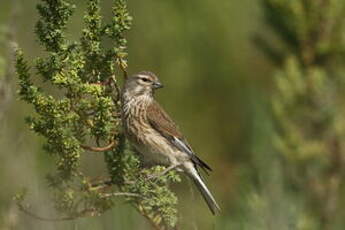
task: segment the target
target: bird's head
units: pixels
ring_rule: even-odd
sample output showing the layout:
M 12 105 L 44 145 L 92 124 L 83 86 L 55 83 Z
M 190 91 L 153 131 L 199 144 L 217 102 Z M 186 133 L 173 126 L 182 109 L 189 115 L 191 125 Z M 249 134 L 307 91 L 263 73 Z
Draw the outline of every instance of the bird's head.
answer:
M 124 88 L 125 92 L 136 96 L 143 95 L 152 95 L 154 91 L 155 90 L 163 87 L 158 78 L 154 73 L 146 71 L 142 71 L 127 78 L 125 84 Z

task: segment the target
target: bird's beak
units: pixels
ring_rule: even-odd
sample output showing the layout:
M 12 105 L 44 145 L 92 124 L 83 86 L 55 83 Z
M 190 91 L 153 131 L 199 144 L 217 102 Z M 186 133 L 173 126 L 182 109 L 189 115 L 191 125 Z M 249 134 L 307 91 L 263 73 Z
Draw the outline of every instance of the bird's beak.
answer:
M 156 89 L 163 88 L 163 84 L 157 81 L 153 83 L 153 88 Z

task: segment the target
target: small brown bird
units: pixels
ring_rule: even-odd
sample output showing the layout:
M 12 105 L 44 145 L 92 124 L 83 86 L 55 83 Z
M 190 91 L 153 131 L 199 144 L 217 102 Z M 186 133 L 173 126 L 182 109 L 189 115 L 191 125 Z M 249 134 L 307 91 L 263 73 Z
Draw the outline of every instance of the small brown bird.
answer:
M 136 150 L 142 155 L 144 162 L 151 164 L 159 164 L 169 166 L 168 169 L 177 168 L 187 174 L 193 181 L 201 193 L 207 204 L 213 214 L 220 210 L 219 206 L 205 184 L 199 173 L 198 167 L 206 171 L 211 171 L 211 169 L 207 164 L 197 157 L 170 117 L 154 99 L 153 95 L 155 90 L 163 87 L 156 75 L 150 72 L 144 71 L 127 78 L 123 88 L 122 99 L 122 117 L 125 130 L 127 137 Z

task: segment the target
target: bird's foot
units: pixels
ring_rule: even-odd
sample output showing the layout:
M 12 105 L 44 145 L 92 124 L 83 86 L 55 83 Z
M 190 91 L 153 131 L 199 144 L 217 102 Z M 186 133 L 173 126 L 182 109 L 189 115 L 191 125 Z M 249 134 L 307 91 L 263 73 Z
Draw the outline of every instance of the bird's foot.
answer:
M 181 165 L 182 164 L 174 164 L 170 166 L 165 169 L 161 172 L 156 174 L 149 175 L 146 179 L 147 180 L 153 180 L 158 178 L 164 175 L 170 171 L 174 169 L 175 169 Z

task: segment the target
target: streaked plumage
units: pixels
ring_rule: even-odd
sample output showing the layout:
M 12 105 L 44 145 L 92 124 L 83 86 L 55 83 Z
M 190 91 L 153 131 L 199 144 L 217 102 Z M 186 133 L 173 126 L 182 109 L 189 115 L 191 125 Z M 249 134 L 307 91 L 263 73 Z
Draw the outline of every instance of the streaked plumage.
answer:
M 151 164 L 161 164 L 167 166 L 176 165 L 192 179 L 203 196 L 210 209 L 213 214 L 220 210 L 218 205 L 203 181 L 198 171 L 198 166 L 206 171 L 211 169 L 207 164 L 197 157 L 188 143 L 170 117 L 154 99 L 153 96 L 154 90 L 163 87 L 157 77 L 152 72 L 143 71 L 128 78 L 125 83 L 122 95 L 122 118 L 126 134 L 131 143 L 140 154 L 142 154 L 144 162 Z

